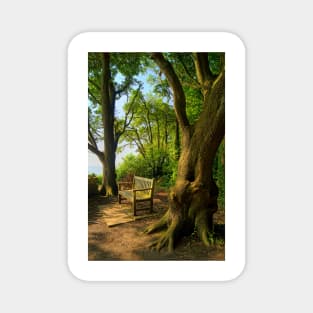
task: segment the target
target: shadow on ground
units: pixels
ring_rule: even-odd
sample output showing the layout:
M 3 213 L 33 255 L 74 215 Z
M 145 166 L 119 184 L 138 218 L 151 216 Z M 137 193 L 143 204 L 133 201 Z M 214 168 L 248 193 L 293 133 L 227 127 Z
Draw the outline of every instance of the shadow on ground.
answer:
M 153 215 L 118 225 L 110 228 L 103 220 L 104 211 L 115 207 L 119 205 L 115 196 L 110 198 L 99 196 L 89 198 L 88 224 L 88 255 L 89 261 L 122 260 L 224 260 L 225 256 L 224 241 L 225 236 L 224 211 L 220 210 L 214 215 L 214 243 L 209 247 L 205 247 L 198 237 L 196 233 L 191 236 L 183 238 L 177 245 L 174 252 L 170 254 L 163 250 L 159 252 L 150 249 L 149 246 L 153 240 L 157 238 L 158 234 L 149 235 L 143 234 L 144 229 L 156 221 L 166 212 L 167 206 L 167 193 L 163 192 L 156 193 L 154 201 L 154 211 Z M 146 211 L 144 207 L 137 213 L 145 215 Z M 127 207 L 132 204 L 123 201 L 122 205 Z

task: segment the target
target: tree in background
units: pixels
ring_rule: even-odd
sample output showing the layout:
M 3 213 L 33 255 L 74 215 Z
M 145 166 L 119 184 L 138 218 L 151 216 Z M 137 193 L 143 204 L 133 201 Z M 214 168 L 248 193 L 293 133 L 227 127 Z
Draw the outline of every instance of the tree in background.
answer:
M 164 170 L 173 154 L 173 138 L 174 130 L 175 114 L 172 106 L 165 102 L 159 97 L 150 95 L 144 96 L 141 92 L 135 105 L 132 105 L 133 118 L 132 119 L 123 135 L 122 139 L 125 144 L 123 148 L 127 145 L 136 147 L 137 151 L 140 155 L 143 163 L 149 171 L 146 171 L 146 176 L 150 177 L 160 177 L 165 174 Z M 131 104 L 127 103 L 124 108 L 125 111 L 128 111 Z
M 166 246 L 171 251 L 174 247 L 174 243 L 179 237 L 192 232 L 196 228 L 200 237 L 205 245 L 209 245 L 209 234 L 213 226 L 213 215 L 217 209 L 218 188 L 213 178 L 213 165 L 216 152 L 225 134 L 225 82 L 224 53 L 211 54 L 205 53 L 183 54 L 171 54 L 153 53 L 152 58 L 166 78 L 173 94 L 175 114 L 181 131 L 181 151 L 178 166 L 176 182 L 169 194 L 169 209 L 159 222 L 150 227 L 145 231 L 149 233 L 164 230 L 154 244 L 158 250 Z M 195 118 L 187 114 L 188 110 L 186 106 L 191 93 L 193 93 L 193 99 L 197 102 L 198 114 L 195 113 Z

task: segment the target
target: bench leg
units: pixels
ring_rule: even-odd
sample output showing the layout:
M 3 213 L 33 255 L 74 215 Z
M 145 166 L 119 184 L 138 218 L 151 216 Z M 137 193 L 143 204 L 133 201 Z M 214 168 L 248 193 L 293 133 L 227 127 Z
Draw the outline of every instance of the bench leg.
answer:
M 121 197 L 119 193 L 118 196 L 118 203 L 121 204 Z
M 133 205 L 133 208 L 134 216 L 136 216 L 136 201 L 134 201 L 132 205 Z

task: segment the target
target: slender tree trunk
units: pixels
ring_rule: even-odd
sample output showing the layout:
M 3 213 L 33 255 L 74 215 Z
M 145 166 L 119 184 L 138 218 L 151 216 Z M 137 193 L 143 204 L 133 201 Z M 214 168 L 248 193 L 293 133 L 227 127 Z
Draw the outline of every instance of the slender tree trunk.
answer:
M 110 57 L 109 53 L 102 53 L 102 80 L 101 84 L 102 106 L 102 118 L 104 129 L 104 163 L 104 173 L 106 173 L 105 182 L 106 186 L 105 187 L 107 195 L 116 195 L 118 190 L 117 189 L 116 179 L 115 162 L 115 149 L 114 126 L 114 110 L 115 98 L 114 91 L 112 87 L 111 77 L 110 70 Z
M 106 182 L 107 172 L 105 167 L 104 160 L 101 161 L 102 165 L 102 181 L 99 191 L 101 194 L 106 195 L 106 188 L 107 184 Z
M 109 195 L 117 195 L 118 190 L 117 189 L 116 177 L 115 160 L 115 151 L 111 151 L 107 150 L 110 151 L 106 153 L 105 163 L 104 170 L 106 173 L 106 177 L 105 181 L 106 185 L 106 194 Z
M 156 116 L 157 131 L 157 147 L 159 151 L 160 149 L 160 129 L 159 120 Z

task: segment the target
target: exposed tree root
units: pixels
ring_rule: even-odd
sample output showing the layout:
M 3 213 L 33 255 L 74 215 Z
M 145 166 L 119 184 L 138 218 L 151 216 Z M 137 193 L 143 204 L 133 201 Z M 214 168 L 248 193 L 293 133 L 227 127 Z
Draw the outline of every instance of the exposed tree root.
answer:
M 205 190 L 193 190 L 192 200 L 188 203 L 180 202 L 173 192 L 170 196 L 170 206 L 168 210 L 158 222 L 146 228 L 144 233 L 149 234 L 155 233 L 159 231 L 163 231 L 157 239 L 153 241 L 150 247 L 159 251 L 164 248 L 168 248 L 168 252 L 172 252 L 177 240 L 186 235 L 190 235 L 196 228 L 199 237 L 206 247 L 208 247 L 214 244 L 213 227 L 213 213 L 217 210 L 216 197 L 210 197 L 209 193 Z
M 210 242 L 208 234 L 208 229 L 207 229 L 204 227 L 200 227 L 199 236 L 202 241 L 206 247 L 209 247 L 210 246 Z
M 206 247 L 209 247 L 213 242 L 212 243 L 213 229 L 213 216 L 207 216 L 207 212 L 205 211 L 200 211 L 197 215 L 195 220 L 195 224 L 200 238 Z
M 166 228 L 167 228 L 168 224 L 168 217 L 169 215 L 168 210 L 159 221 L 152 225 L 146 228 L 144 231 L 145 234 L 151 234 L 157 232 Z
M 161 234 L 161 235 L 158 239 L 151 243 L 150 248 L 155 249 L 158 251 L 159 251 L 163 248 L 167 247 L 169 253 L 173 252 L 174 248 L 174 235 L 172 231 L 171 231 L 168 230 Z
M 162 233 L 161 234 L 155 241 L 151 243 L 150 248 L 153 248 L 159 251 L 162 249 L 167 247 L 169 253 L 173 252 L 174 248 L 175 240 L 177 234 L 178 234 L 179 230 L 181 227 L 179 220 L 179 218 L 175 217 L 177 218 L 171 219 L 170 225 L 169 225 L 167 230 Z M 168 214 L 165 214 L 161 220 L 165 219 L 166 221 L 166 225 L 168 225 L 169 212 Z M 153 230 L 158 229 L 160 229 L 160 227 L 156 228 L 154 224 Z M 160 223 L 157 223 L 157 226 L 161 226 Z M 164 222 L 163 220 L 162 226 L 165 226 Z

